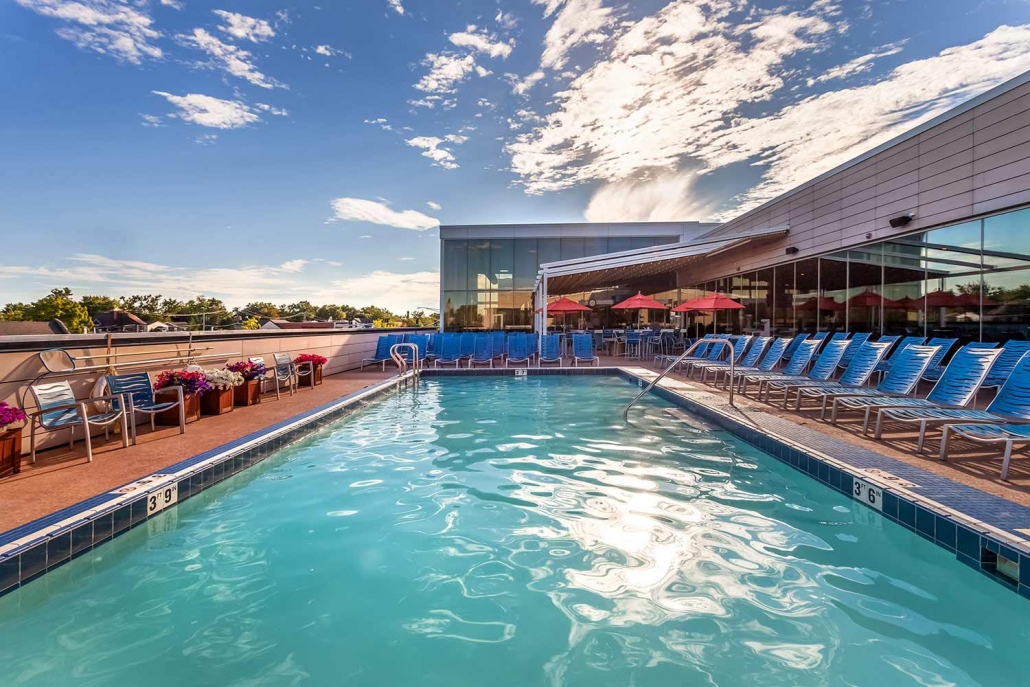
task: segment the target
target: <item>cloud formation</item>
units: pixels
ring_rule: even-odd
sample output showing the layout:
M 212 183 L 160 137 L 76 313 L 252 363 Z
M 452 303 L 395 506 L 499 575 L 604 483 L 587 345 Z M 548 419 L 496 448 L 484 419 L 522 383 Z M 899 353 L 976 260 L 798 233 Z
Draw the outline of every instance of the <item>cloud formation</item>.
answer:
M 531 0 L 536 4 L 545 5 L 544 17 L 556 16 L 544 39 L 544 49 L 541 59 L 541 66 L 545 68 L 560 69 L 566 65 L 569 51 L 582 43 L 603 43 L 608 37 L 604 29 L 613 23 L 613 10 L 603 6 L 602 0 Z
M 474 57 L 470 55 L 461 56 L 451 52 L 428 53 L 421 63 L 430 70 L 414 85 L 416 89 L 429 93 L 453 93 L 456 89 L 456 85 L 465 80 L 475 69 L 476 65 Z
M 406 141 L 407 145 L 423 149 L 422 156 L 432 159 L 434 164 L 445 169 L 455 169 L 459 167 L 453 154 L 450 150 L 441 146 L 446 140 L 437 137 L 427 136 L 419 136 Z M 448 135 L 446 141 L 457 144 L 464 143 L 465 137 L 453 135 Z
M 239 40 L 249 40 L 253 42 L 259 42 L 267 40 L 275 35 L 273 28 L 267 21 L 236 13 L 220 10 L 213 10 L 214 14 L 222 18 L 225 23 L 218 26 L 219 30 Z
M 368 222 L 381 225 L 418 231 L 424 231 L 439 226 L 439 221 L 420 212 L 413 210 L 395 211 L 385 202 L 354 198 L 342 197 L 332 201 L 333 215 L 332 220 Z
M 56 32 L 59 36 L 74 43 L 78 48 L 112 56 L 119 61 L 140 64 L 146 59 L 162 59 L 163 51 L 153 43 L 162 34 L 153 27 L 153 19 L 146 10 L 146 4 L 131 4 L 107 0 L 15 0 L 18 4 L 41 15 L 58 19 L 64 24 Z
M 222 99 L 200 94 L 188 94 L 180 96 L 157 90 L 151 92 L 164 98 L 178 108 L 178 112 L 169 116 L 202 126 L 221 129 L 232 129 L 244 127 L 261 119 L 247 105 L 239 101 Z
M 208 62 L 199 62 L 197 66 L 220 69 L 231 75 L 244 79 L 254 85 L 268 89 L 279 87 L 284 89 L 285 85 L 261 73 L 251 61 L 252 54 L 237 46 L 225 43 L 202 28 L 195 28 L 191 34 L 178 34 L 175 39 L 182 45 L 200 50 L 208 54 L 212 59 Z
M 385 270 L 377 270 L 364 275 L 332 282 L 333 289 L 325 293 L 324 298 L 356 304 L 372 304 L 389 309 L 395 312 L 404 312 L 422 306 L 432 306 L 440 301 L 440 282 L 439 273 L 434 271 L 422 271 L 410 273 L 398 273 Z
M 497 36 L 473 25 L 468 25 L 465 31 L 454 33 L 449 36 L 450 42 L 456 46 L 468 48 L 493 58 L 507 58 L 511 53 L 515 44 L 514 38 L 506 42 L 500 41 Z
M 389 7 L 394 10 L 397 14 L 401 15 L 405 15 L 405 10 L 402 5 L 401 0 L 387 0 Z

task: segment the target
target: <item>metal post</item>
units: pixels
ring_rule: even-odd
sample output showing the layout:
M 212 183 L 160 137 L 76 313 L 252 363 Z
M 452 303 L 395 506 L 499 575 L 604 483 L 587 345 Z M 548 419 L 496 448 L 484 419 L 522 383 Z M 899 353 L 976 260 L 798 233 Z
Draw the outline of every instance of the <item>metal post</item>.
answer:
M 723 350 L 728 351 L 729 364 L 730 368 L 729 375 L 729 405 L 734 406 L 735 353 L 732 342 L 727 339 L 717 339 L 699 340 L 687 349 L 666 369 L 662 372 L 628 404 L 624 410 L 624 419 L 628 421 L 628 414 L 633 405 L 649 391 L 696 348 L 702 343 L 715 344 L 719 343 L 723 344 Z

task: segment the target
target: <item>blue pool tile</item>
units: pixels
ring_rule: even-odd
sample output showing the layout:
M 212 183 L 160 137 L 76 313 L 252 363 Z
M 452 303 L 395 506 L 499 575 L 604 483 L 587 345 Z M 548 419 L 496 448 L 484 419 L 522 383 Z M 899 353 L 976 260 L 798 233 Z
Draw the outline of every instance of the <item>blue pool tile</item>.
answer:
M 131 505 L 126 505 L 114 511 L 113 516 L 113 534 L 117 535 L 129 528 L 131 524 Z
M 177 498 L 180 502 L 191 496 L 190 483 L 190 478 L 186 477 L 177 482 Z
M 841 483 L 840 488 L 842 492 L 849 495 L 853 493 L 853 477 L 849 474 L 842 472 L 841 477 Z
M 985 537 L 981 537 L 981 546 L 985 548 L 995 554 L 998 554 L 1000 551 L 1000 546 L 998 542 L 992 539 Z
M 956 549 L 956 524 L 946 518 L 940 516 L 936 516 L 935 534 L 935 538 L 938 543 L 952 551 Z
M 0 560 L 0 593 L 1 593 L 17 585 L 20 579 L 20 556 L 11 556 L 4 559 Z
M 1021 583 L 1018 588 L 1019 593 L 1025 598 L 1030 599 L 1030 586 Z
M 44 572 L 46 567 L 47 544 L 43 542 L 21 553 L 21 582 L 24 582 Z
M 107 540 L 113 535 L 113 513 L 109 512 L 101 515 L 94 519 L 93 524 L 93 544 L 95 545 Z
M 47 567 L 50 568 L 65 562 L 70 559 L 71 553 L 71 532 L 67 531 L 56 535 L 47 541 Z
M 898 520 L 902 524 L 911 529 L 915 529 L 915 525 L 916 509 L 915 505 L 902 499 L 898 499 Z
M 916 507 L 916 532 L 928 538 L 932 541 L 935 539 L 935 534 L 936 518 L 935 514 L 924 508 Z
M 958 560 L 962 563 L 978 571 L 982 570 L 981 569 L 979 559 L 968 556 L 961 552 L 957 554 Z
M 147 518 L 147 498 L 145 497 L 141 499 L 138 499 L 130 504 L 130 516 L 131 526 L 134 526 Z
M 1018 563 L 1020 559 L 1020 555 L 1019 552 L 1009 547 L 1001 544 L 998 553 L 1009 560 Z
M 1021 555 L 1019 560 L 1020 570 L 1020 584 L 1030 586 L 1030 555 Z
M 882 512 L 893 519 L 898 520 L 898 506 L 899 500 L 895 495 L 889 492 L 883 492 L 883 507 Z
M 980 539 L 979 534 L 965 527 L 959 525 L 957 528 L 957 545 L 956 547 L 960 554 L 973 558 L 979 561 L 980 557 Z
M 190 492 L 192 496 L 202 491 L 204 487 L 203 476 L 203 472 L 196 472 L 190 478 Z
M 92 521 L 82 525 L 78 526 L 71 531 L 71 555 L 74 556 L 90 549 L 93 543 L 93 523 Z

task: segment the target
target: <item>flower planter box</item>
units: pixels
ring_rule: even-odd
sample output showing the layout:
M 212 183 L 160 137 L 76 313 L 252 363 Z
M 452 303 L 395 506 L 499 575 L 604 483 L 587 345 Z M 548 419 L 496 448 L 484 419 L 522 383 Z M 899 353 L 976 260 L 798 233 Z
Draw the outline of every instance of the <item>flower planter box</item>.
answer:
M 204 415 L 219 415 L 232 412 L 234 405 L 234 387 L 222 390 L 216 388 L 200 397 L 201 413 Z
M 21 461 L 22 433 L 21 428 L 0 432 L 0 478 L 14 474 L 20 473 Z
M 259 404 L 261 402 L 260 387 L 261 383 L 260 380 L 253 380 L 245 381 L 243 385 L 234 388 L 234 405 L 237 407 L 242 407 Z
M 314 380 L 314 385 L 320 385 L 323 383 L 322 374 L 323 365 L 317 365 L 319 366 L 314 366 L 312 375 Z
M 184 396 L 184 403 L 185 421 L 188 423 L 199 420 L 201 415 L 201 397 L 195 394 Z M 179 406 L 175 407 L 161 412 L 155 415 L 155 423 L 162 425 L 166 425 L 179 426 Z

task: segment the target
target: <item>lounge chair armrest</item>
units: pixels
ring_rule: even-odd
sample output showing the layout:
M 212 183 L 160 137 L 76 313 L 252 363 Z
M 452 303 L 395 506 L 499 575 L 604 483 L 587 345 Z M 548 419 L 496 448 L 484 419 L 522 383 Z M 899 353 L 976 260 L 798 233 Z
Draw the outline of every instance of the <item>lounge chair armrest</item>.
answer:
M 74 410 L 79 408 L 80 402 L 76 401 L 75 403 L 64 404 L 55 406 L 52 406 L 45 409 L 39 409 L 27 414 L 31 417 L 35 417 L 54 412 L 69 410 Z
M 307 368 L 307 372 L 303 372 L 303 374 L 309 374 L 313 373 L 314 365 L 312 361 L 303 361 L 295 364 L 298 369 L 298 371 L 303 368 Z
M 116 394 L 112 395 L 108 395 L 87 398 L 82 401 L 86 403 L 98 401 L 113 401 L 115 400 L 120 401 L 124 401 L 124 394 Z

